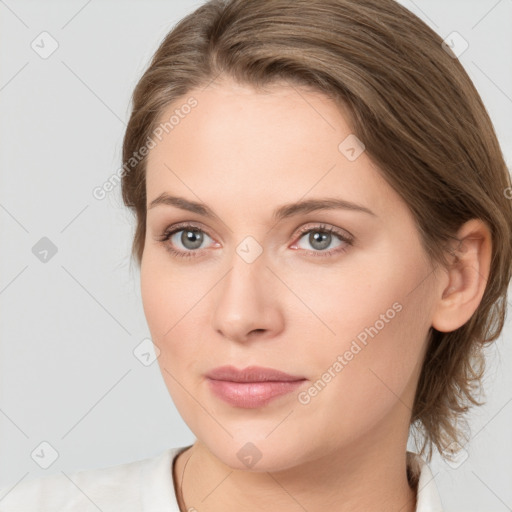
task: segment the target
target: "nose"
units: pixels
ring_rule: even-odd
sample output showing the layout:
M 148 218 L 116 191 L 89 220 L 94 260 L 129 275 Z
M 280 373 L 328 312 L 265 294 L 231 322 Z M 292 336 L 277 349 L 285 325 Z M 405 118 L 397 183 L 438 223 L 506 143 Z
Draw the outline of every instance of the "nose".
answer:
M 267 266 L 267 262 L 262 253 L 256 260 L 249 263 L 235 253 L 232 262 L 231 268 L 217 288 L 217 294 L 214 299 L 216 305 L 213 316 L 213 327 L 217 333 L 230 340 L 241 342 L 246 342 L 252 339 L 270 338 L 276 336 L 283 328 L 284 320 L 279 301 L 279 289 L 280 282 Z

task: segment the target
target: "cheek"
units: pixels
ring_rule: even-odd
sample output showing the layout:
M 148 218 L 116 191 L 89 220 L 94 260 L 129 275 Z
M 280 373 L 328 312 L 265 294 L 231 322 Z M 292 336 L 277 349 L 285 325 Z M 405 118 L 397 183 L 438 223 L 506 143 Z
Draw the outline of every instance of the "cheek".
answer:
M 165 253 L 156 250 L 145 253 L 141 265 L 141 293 L 144 311 L 153 342 L 160 351 L 158 361 L 169 390 L 173 390 L 178 385 L 173 376 L 181 383 L 191 375 L 196 375 L 209 356 L 205 353 L 204 341 L 205 337 L 204 332 L 206 318 L 211 307 L 209 295 L 215 282 L 209 272 L 198 267 L 191 270 L 185 270 L 177 265 L 171 265 Z
M 158 345 L 165 331 L 171 327 L 172 313 L 169 309 L 168 300 L 167 296 L 169 289 L 166 283 L 167 279 L 166 276 L 161 274 L 160 268 L 152 259 L 146 250 L 141 265 L 141 294 L 143 307 L 146 319 L 153 338 L 153 342 Z
M 183 340 L 184 333 L 180 330 L 186 322 L 187 307 L 189 300 L 185 297 L 187 290 L 180 281 L 178 271 L 171 272 L 148 252 L 144 257 L 141 266 L 141 293 L 144 312 L 153 342 L 160 352 L 158 356 L 158 362 L 161 368 L 163 377 L 171 385 L 172 379 L 168 372 L 174 373 L 171 363 L 179 360 L 184 364 L 186 360 L 186 354 L 182 353 L 186 347 L 190 347 L 193 334 L 189 331 L 187 340 Z M 187 342 L 179 343 L 180 335 L 182 340 Z
M 141 293 L 144 312 L 150 329 L 156 341 L 161 342 L 167 337 L 172 338 L 177 328 L 182 324 L 187 323 L 187 316 L 194 313 L 194 309 L 209 290 L 207 277 L 198 268 L 191 272 L 185 271 L 176 265 L 171 265 L 165 251 L 154 248 L 148 248 L 144 253 L 141 265 Z
M 281 298 L 284 313 L 288 318 L 288 329 L 304 333 L 299 339 L 322 340 L 329 346 L 341 349 L 359 335 L 363 342 L 377 332 L 380 338 L 384 332 L 398 334 L 412 321 L 415 325 L 423 318 L 428 317 L 429 313 L 425 302 L 428 298 L 421 284 L 430 271 L 421 254 L 415 247 L 407 247 L 401 251 L 385 246 L 378 250 L 357 253 L 329 266 L 316 266 L 310 262 L 279 269 L 277 273 L 284 283 L 290 283 L 290 291 L 283 290 Z M 300 329 L 294 328 L 299 323 Z
M 192 366 L 197 357 L 199 333 L 194 332 L 194 325 L 187 321 L 187 315 L 193 314 L 193 304 L 198 302 L 198 297 L 189 290 L 194 287 L 185 286 L 179 273 L 175 269 L 171 274 L 168 268 L 160 263 L 148 253 L 141 265 L 141 292 L 144 311 L 153 342 L 159 351 L 157 359 L 163 379 L 176 407 L 181 411 L 182 416 L 186 417 L 186 412 L 190 406 L 190 398 L 183 390 L 183 385 L 193 393 L 187 381 L 187 375 L 193 375 L 195 370 Z M 192 422 L 194 418 L 185 418 Z
M 200 428 L 210 418 L 199 404 L 203 402 L 202 398 L 204 390 L 201 386 L 199 374 L 212 357 L 204 343 L 208 309 L 213 307 L 207 294 L 213 284 L 207 275 L 198 269 L 188 272 L 176 265 L 171 266 L 164 256 L 148 252 L 141 263 L 141 292 L 145 315 L 153 341 L 160 351 L 157 361 L 166 387 L 173 402 L 180 415 L 196 436 L 202 438 L 207 437 L 208 433 L 201 433 Z
M 312 325 L 323 336 L 317 336 L 318 341 L 304 347 L 312 368 L 316 373 L 323 398 L 319 398 L 318 402 L 325 400 L 331 403 L 340 414 L 349 410 L 359 415 L 367 404 L 374 404 L 373 411 L 388 407 L 399 398 L 414 381 L 421 362 L 430 325 L 430 315 L 432 304 L 428 277 L 430 269 L 419 253 L 417 259 L 411 251 L 404 257 L 390 251 L 386 259 L 384 251 L 377 260 L 365 261 L 361 258 L 356 268 L 351 266 L 350 272 L 334 272 L 317 273 L 308 282 L 303 282 L 297 289 L 319 321 L 311 315 L 297 316 L 298 325 L 295 331 L 303 333 L 300 338 L 314 340 Z
M 311 365 L 316 371 L 309 388 L 298 398 L 299 406 L 297 417 L 305 418 L 301 428 L 303 435 L 307 431 L 322 431 L 323 438 L 332 440 L 333 449 L 340 443 L 351 443 L 373 429 L 386 424 L 386 418 L 407 417 L 411 414 L 415 387 L 419 373 L 428 327 L 416 312 L 415 304 L 401 302 L 402 310 L 398 307 L 387 309 L 388 301 L 384 301 L 382 309 L 376 304 L 372 305 L 375 313 L 383 312 L 388 322 L 379 319 L 378 315 L 365 314 L 349 320 L 353 336 L 338 336 L 333 343 L 326 339 L 307 354 Z

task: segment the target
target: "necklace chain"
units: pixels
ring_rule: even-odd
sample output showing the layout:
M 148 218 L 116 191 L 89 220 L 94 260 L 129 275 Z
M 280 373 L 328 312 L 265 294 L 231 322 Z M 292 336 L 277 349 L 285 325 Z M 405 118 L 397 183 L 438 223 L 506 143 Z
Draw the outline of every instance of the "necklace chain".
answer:
M 184 511 L 181 512 L 187 512 L 188 510 L 185 503 L 183 495 L 183 489 L 182 491 L 185 471 L 187 465 L 189 461 L 192 456 L 192 453 L 191 453 L 184 465 L 182 473 L 182 476 L 179 489 L 181 501 L 182 501 L 184 507 Z

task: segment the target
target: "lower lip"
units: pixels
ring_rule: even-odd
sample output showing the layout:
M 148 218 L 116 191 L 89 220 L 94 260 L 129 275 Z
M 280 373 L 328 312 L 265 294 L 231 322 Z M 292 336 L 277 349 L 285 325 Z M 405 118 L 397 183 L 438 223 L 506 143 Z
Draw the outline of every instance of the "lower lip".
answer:
M 303 384 L 306 379 L 291 382 L 277 381 L 244 383 L 215 380 L 207 378 L 210 388 L 215 395 L 232 406 L 243 408 L 256 408 L 264 406 L 273 399 L 291 392 L 295 390 Z

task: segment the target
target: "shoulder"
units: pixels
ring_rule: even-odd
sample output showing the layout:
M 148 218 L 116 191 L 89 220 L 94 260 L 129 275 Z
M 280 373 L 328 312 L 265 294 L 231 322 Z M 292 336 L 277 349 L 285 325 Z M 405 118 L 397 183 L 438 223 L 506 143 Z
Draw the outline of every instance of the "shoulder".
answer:
M 167 500 L 174 498 L 171 465 L 175 455 L 186 447 L 167 449 L 155 456 L 127 463 L 96 469 L 78 471 L 68 474 L 63 472 L 26 481 L 22 480 L 0 489 L 0 512 L 47 512 L 59 510 L 59 512 L 85 512 L 102 510 L 104 512 L 122 510 L 126 512 L 143 510 L 146 497 L 152 494 Z

